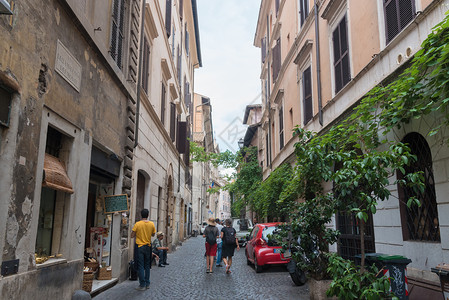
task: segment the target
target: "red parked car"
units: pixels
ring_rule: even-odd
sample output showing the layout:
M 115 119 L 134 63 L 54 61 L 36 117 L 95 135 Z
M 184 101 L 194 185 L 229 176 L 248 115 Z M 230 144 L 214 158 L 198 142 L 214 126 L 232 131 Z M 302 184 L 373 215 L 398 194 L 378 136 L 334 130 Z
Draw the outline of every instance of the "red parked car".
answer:
M 263 267 L 270 265 L 286 265 L 291 259 L 285 259 L 283 254 L 281 252 L 282 248 L 276 241 L 276 233 L 275 231 L 281 223 L 263 223 L 261 224 L 256 224 L 248 238 L 248 242 L 245 251 L 248 265 L 254 264 L 256 273 L 261 272 Z M 272 235 L 270 240 L 267 235 Z

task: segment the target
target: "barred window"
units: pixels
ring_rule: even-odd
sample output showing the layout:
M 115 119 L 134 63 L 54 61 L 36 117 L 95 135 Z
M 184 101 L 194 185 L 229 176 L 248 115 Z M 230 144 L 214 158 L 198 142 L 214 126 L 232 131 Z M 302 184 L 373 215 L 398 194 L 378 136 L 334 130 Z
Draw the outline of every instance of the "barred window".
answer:
M 411 188 L 406 186 L 398 185 L 403 236 L 403 240 L 429 241 L 440 242 L 439 220 L 436 201 L 435 184 L 432 165 L 432 158 L 430 148 L 427 142 L 423 136 L 415 132 L 406 135 L 402 142 L 408 144 L 413 154 L 417 156 L 417 160 L 405 168 L 405 174 L 398 171 L 398 179 L 404 179 L 403 175 L 419 171 L 423 172 L 425 188 L 424 193 L 417 193 Z M 406 206 L 408 199 L 413 196 L 417 197 L 421 201 L 421 206 L 413 205 L 410 208 Z
M 397 35 L 414 19 L 415 15 L 415 6 L 414 4 L 415 0 L 384 0 L 385 23 L 386 35 L 386 42 L 387 44 Z
M 123 36 L 124 18 L 124 0 L 114 0 L 113 7 L 112 23 L 111 38 L 110 52 L 111 56 L 116 62 L 118 67 L 122 70 L 122 60 L 123 42 L 124 34 Z

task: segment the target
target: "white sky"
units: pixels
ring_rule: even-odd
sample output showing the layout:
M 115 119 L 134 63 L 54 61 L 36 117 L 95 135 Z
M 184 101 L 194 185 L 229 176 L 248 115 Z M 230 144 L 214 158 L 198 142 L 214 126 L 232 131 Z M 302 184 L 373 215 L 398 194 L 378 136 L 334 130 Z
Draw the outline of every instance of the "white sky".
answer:
M 210 98 L 212 105 L 212 122 L 214 129 L 214 135 L 222 152 L 228 149 L 234 152 L 238 149 L 237 140 L 245 135 L 246 127 L 242 123 L 246 105 L 251 104 L 255 101 L 260 103 L 260 49 L 253 46 L 254 36 L 260 4 L 260 0 L 197 0 L 201 50 L 203 67 L 195 70 L 195 92 Z

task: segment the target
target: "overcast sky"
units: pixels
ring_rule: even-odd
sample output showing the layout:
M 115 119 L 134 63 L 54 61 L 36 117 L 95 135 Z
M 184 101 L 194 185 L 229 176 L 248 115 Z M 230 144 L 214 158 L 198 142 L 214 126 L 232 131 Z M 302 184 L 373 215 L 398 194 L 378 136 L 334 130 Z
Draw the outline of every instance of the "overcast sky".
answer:
M 212 121 L 214 129 L 214 135 L 220 147 L 220 151 L 230 150 L 234 152 L 238 149 L 237 140 L 245 135 L 246 129 L 242 124 L 246 105 L 251 104 L 255 101 L 260 104 L 260 49 L 253 46 L 254 36 L 260 4 L 260 0 L 197 0 L 201 50 L 203 67 L 195 70 L 195 92 L 210 98 L 212 105 Z

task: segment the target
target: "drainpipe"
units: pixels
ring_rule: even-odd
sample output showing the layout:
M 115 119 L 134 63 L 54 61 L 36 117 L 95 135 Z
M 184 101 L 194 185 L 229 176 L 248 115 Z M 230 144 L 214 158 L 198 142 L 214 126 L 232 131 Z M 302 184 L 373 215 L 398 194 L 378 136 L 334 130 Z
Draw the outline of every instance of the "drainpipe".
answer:
M 316 0 L 314 1 L 315 9 L 315 28 L 316 50 L 316 57 L 317 79 L 318 99 L 319 121 L 320 125 L 323 126 L 322 101 L 321 88 L 321 78 L 320 73 L 321 75 L 320 58 L 320 52 L 319 31 L 319 23 L 318 10 L 319 6 Z
M 136 148 L 138 144 L 139 121 L 140 109 L 140 96 L 141 92 L 142 70 L 143 48 L 144 34 L 145 6 L 146 0 L 141 0 L 142 2 L 142 7 L 141 11 L 142 15 L 141 26 L 141 34 L 139 46 L 139 65 L 138 72 L 137 91 L 136 112 L 135 134 L 133 135 L 135 136 L 134 147 L 132 148 Z
M 272 137 L 271 139 L 272 134 L 271 129 L 271 99 L 270 101 L 271 94 L 270 71 L 270 61 L 268 60 L 267 65 L 268 68 L 267 73 L 267 79 L 268 85 L 267 94 L 268 114 L 268 133 L 269 141 L 268 146 L 269 144 L 269 149 L 267 149 L 267 151 L 269 150 L 269 166 L 271 171 L 272 169 L 272 147 L 271 143 Z M 270 43 L 269 22 L 269 18 L 267 14 L 267 48 L 270 53 L 271 48 L 269 47 Z M 267 54 L 267 59 L 269 58 Z

